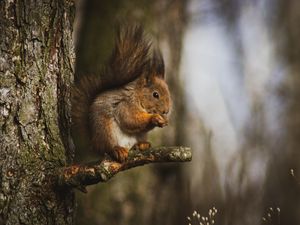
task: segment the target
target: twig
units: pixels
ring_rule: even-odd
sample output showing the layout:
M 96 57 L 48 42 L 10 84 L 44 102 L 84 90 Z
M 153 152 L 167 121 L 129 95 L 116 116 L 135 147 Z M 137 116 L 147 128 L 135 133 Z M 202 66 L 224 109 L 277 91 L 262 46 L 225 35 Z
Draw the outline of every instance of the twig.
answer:
M 192 157 L 191 149 L 187 147 L 176 146 L 174 147 L 160 147 L 152 148 L 142 151 L 130 149 L 128 159 L 124 163 L 120 163 L 112 160 L 109 156 L 105 156 L 103 160 L 86 164 L 87 165 L 73 165 L 59 169 L 58 174 L 58 185 L 60 186 L 76 188 L 84 192 L 86 192 L 85 186 L 95 184 L 99 182 L 105 182 L 112 178 L 116 174 L 122 171 L 127 170 L 131 168 L 151 163 L 172 162 L 184 162 L 191 161 Z

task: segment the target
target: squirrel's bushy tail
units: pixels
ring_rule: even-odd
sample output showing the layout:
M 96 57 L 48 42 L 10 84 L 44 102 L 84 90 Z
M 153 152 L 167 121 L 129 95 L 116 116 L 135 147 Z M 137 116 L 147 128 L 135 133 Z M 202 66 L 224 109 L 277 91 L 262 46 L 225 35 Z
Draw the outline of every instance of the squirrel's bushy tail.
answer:
M 151 43 L 145 38 L 144 32 L 141 26 L 136 26 L 134 27 L 123 27 L 118 29 L 115 46 L 111 55 L 106 65 L 105 64 L 103 70 L 100 74 L 92 75 L 88 75 L 81 77 L 78 83 L 74 88 L 72 103 L 72 114 L 73 124 L 82 131 L 83 134 L 88 135 L 90 131 L 89 124 L 89 113 L 90 107 L 97 95 L 104 91 L 122 86 L 134 80 L 144 72 L 149 62 L 149 51 Z

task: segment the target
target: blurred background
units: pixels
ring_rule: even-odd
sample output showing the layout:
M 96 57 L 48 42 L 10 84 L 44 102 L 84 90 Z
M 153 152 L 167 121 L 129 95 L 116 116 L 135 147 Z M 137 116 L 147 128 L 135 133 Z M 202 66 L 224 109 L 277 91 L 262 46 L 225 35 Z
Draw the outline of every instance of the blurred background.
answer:
M 236 225 L 277 224 L 300 225 L 300 24 L 300 2 L 295 0 L 152 0 L 112 0 L 108 1 L 92 0 L 76 0 L 77 10 L 74 35 L 77 56 L 75 82 L 83 74 L 97 72 L 112 50 L 116 23 L 122 22 L 143 24 L 152 41 L 161 48 L 166 62 L 167 78 L 173 98 L 174 106 L 170 124 L 167 128 L 154 130 L 151 135 L 151 141 L 156 145 L 183 145 L 192 147 L 193 159 L 191 163 L 155 165 L 141 167 L 119 174 L 107 183 L 102 183 L 88 188 L 88 194 L 77 193 L 77 225 L 119 224 L 168 225 L 200 224 L 206 220 L 205 224 Z M 87 161 L 96 157 L 88 153 L 78 137 L 77 161 Z

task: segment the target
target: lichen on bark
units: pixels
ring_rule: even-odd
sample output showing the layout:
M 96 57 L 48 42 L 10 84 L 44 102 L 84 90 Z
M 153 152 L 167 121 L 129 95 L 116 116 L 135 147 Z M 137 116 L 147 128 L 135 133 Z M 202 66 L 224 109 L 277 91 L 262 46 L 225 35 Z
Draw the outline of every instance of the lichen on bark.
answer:
M 93 162 L 83 165 L 73 165 L 62 168 L 59 168 L 57 180 L 58 186 L 71 187 L 77 188 L 82 191 L 86 193 L 85 186 L 95 184 L 99 182 L 106 182 L 118 173 L 135 167 L 140 166 L 151 163 L 174 162 L 187 162 L 192 160 L 192 156 L 191 149 L 187 147 L 177 146 L 172 147 L 159 147 L 151 148 L 141 151 L 137 149 L 133 148 L 129 151 L 128 157 L 125 161 L 121 163 L 115 161 L 106 155 L 104 158 L 99 161 Z

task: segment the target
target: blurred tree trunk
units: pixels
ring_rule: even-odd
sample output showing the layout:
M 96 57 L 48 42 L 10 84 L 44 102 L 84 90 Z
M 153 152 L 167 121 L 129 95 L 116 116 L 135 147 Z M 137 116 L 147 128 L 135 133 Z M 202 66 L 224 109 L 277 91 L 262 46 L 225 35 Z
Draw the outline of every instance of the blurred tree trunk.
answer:
M 113 46 L 115 27 L 117 23 L 133 24 L 139 23 L 145 26 L 146 33 L 152 33 L 157 39 L 152 38 L 154 46 L 159 44 L 165 58 L 168 83 L 173 97 L 174 105 L 170 124 L 167 128 L 153 132 L 152 140 L 154 144 L 173 145 L 184 145 L 186 136 L 185 129 L 185 99 L 182 80 L 180 74 L 180 68 L 182 44 L 186 23 L 186 9 L 188 1 L 178 0 L 149 1 L 145 0 L 124 1 L 118 0 L 103 1 L 91 0 L 82 0 L 81 24 L 76 46 L 76 61 L 75 82 L 82 74 L 97 73 L 108 56 Z M 187 186 L 180 166 L 168 166 L 164 165 L 150 168 L 141 168 L 137 171 L 126 172 L 123 176 L 110 182 L 106 187 L 102 186 L 100 190 L 93 186 L 89 191 L 88 196 L 78 196 L 79 203 L 78 224 L 96 224 L 100 223 L 121 224 L 185 224 L 188 207 L 183 209 L 182 205 L 186 204 Z M 77 150 L 76 159 L 81 160 L 87 156 L 86 152 L 79 154 Z
M 264 197 L 264 203 L 266 207 L 274 203 L 281 208 L 280 219 L 283 224 L 295 225 L 300 223 L 299 211 L 300 209 L 300 188 L 299 184 L 300 172 L 300 150 L 299 152 L 300 144 L 300 106 L 299 102 L 300 96 L 300 78 L 299 74 L 300 68 L 300 31 L 299 27 L 300 19 L 300 1 L 289 1 L 279 0 L 274 14 L 275 16 L 274 31 L 278 47 L 278 55 L 286 66 L 285 70 L 284 79 L 278 90 L 278 97 L 284 106 L 281 119 L 282 127 L 282 139 L 273 141 L 274 151 L 273 157 L 269 166 L 266 184 L 266 191 Z M 295 173 L 295 177 L 291 176 L 290 171 L 292 168 Z
M 168 131 L 164 130 L 161 138 L 167 146 L 169 144 L 179 145 L 185 143 L 187 134 L 185 129 L 186 104 L 183 78 L 180 72 L 181 59 L 182 53 L 183 39 L 187 22 L 187 5 L 188 1 L 176 0 L 165 0 L 163 1 L 156 1 L 153 7 L 154 9 L 154 17 L 157 18 L 154 22 L 157 28 L 157 34 L 159 41 L 158 41 L 165 53 L 166 69 L 168 84 L 171 91 L 173 104 L 172 120 L 173 122 L 170 127 L 167 127 Z
M 72 66 L 74 59 L 72 36 L 72 27 L 74 15 L 74 4 L 68 1 L 48 0 L 39 1 L 27 0 L 17 1 L 0 1 L 0 115 L 0 224 L 73 224 L 74 196 L 72 190 L 59 190 L 54 186 L 56 169 L 64 165 L 73 158 L 72 143 L 70 136 L 70 85 L 73 79 Z
M 154 2 L 152 7 L 154 16 L 154 26 L 156 29 L 156 35 L 158 38 L 158 42 L 164 54 L 166 66 L 166 72 L 167 80 L 172 97 L 173 107 L 169 126 L 159 132 L 159 140 L 162 145 L 182 145 L 187 144 L 187 138 L 189 134 L 187 127 L 187 118 L 185 92 L 184 87 L 185 87 L 184 80 L 180 71 L 183 45 L 183 41 L 187 23 L 187 11 L 188 1 L 178 0 L 160 0 Z M 151 224 L 186 224 L 186 216 L 190 214 L 191 208 L 188 182 L 181 165 L 161 165 L 155 167 L 155 172 L 158 176 L 156 195 L 159 200 L 159 205 L 156 201 L 152 206 Z

